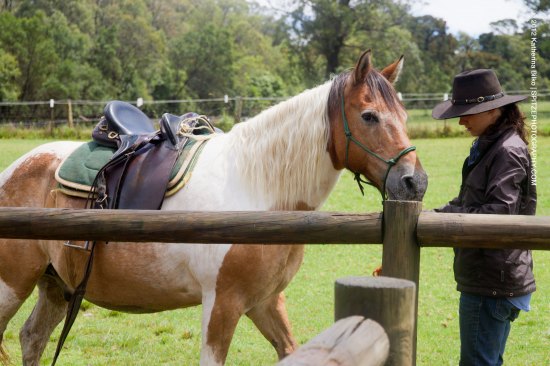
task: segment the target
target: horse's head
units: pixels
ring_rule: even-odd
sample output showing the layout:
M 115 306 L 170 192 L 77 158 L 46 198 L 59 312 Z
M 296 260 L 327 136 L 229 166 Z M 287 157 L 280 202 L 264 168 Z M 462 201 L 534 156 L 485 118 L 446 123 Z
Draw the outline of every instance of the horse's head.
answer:
M 353 70 L 335 77 L 329 97 L 329 114 L 331 129 L 329 149 L 334 166 L 338 169 L 347 168 L 357 174 L 362 174 L 385 195 L 386 193 L 390 199 L 407 200 L 422 200 L 427 187 L 427 177 L 406 133 L 406 124 L 407 114 L 392 85 L 397 79 L 403 64 L 403 57 L 379 72 L 371 66 L 370 50 L 362 54 Z

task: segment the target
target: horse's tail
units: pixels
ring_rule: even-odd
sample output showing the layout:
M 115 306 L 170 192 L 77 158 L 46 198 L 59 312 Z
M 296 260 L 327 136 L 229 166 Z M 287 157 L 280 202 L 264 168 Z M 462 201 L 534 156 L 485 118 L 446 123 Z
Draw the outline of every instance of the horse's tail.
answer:
M 11 364 L 9 356 L 4 347 L 2 341 L 2 335 L 0 335 L 0 364 L 7 366 Z

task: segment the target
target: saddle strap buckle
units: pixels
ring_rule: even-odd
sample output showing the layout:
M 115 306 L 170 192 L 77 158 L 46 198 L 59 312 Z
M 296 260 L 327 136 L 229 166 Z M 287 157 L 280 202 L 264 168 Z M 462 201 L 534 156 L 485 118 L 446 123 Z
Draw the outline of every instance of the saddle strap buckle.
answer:
M 90 247 L 90 243 L 89 241 L 85 241 L 84 245 L 73 244 L 72 241 L 69 240 L 64 243 L 64 246 L 71 248 L 77 249 L 79 250 L 90 251 L 89 245 Z

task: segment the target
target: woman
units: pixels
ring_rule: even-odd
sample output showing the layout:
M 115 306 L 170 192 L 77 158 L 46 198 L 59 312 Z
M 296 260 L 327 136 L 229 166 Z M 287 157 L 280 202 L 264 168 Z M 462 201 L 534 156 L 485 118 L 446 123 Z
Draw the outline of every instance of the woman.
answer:
M 532 172 L 530 156 L 528 150 L 523 116 L 516 103 L 527 97 L 505 95 L 494 71 L 486 69 L 462 72 L 454 78 L 452 100 L 441 103 L 434 108 L 432 116 L 437 119 L 459 118 L 459 124 L 464 126 L 476 138 L 462 168 L 462 183 L 458 197 L 436 211 L 456 213 L 534 215 L 536 210 L 536 186 L 530 185 Z M 460 295 L 459 315 L 461 347 L 460 365 L 501 365 L 511 322 L 517 318 L 520 310 L 528 311 L 531 294 L 536 288 L 532 270 L 533 266 L 531 254 L 529 250 L 455 248 L 454 273 Z

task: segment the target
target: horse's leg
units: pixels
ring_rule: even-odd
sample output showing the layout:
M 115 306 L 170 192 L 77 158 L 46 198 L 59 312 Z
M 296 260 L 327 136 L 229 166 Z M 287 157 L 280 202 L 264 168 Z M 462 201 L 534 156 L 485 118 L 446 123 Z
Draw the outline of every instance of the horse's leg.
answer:
M 17 296 L 16 292 L 11 288 L 0 278 L 0 363 L 5 365 L 9 363 L 9 358 L 7 353 L 2 345 L 3 334 L 7 327 L 9 320 L 15 315 L 17 311 L 25 300 L 25 298 L 21 299 L 21 298 Z
M 297 348 L 297 344 L 292 334 L 290 323 L 288 319 L 285 303 L 285 295 L 281 292 L 260 303 L 247 312 L 247 316 L 253 321 L 256 326 L 268 341 L 273 345 L 277 352 L 279 359 L 281 359 L 293 352 Z
M 14 240 L 0 239 L 0 341 L 9 321 L 17 311 L 24 301 L 30 296 L 38 281 L 45 271 L 48 264 L 48 259 L 46 254 L 41 250 L 39 245 L 35 241 L 23 240 Z M 7 357 L 3 351 L 4 360 Z
M 278 342 L 277 351 L 281 357 L 295 349 L 295 343 L 292 338 L 284 304 L 284 297 L 279 295 L 290 281 L 300 266 L 303 256 L 303 245 L 285 245 L 276 246 L 252 245 L 233 245 L 225 256 L 216 278 L 215 290 L 203 292 L 203 348 L 201 352 L 201 360 L 213 360 L 212 363 L 203 363 L 218 365 L 224 362 L 228 352 L 229 346 L 239 319 L 245 313 L 250 313 L 254 321 L 260 321 L 262 331 L 270 341 L 274 340 Z M 268 317 L 272 324 L 262 322 L 261 311 L 269 311 Z
M 202 340 L 201 357 L 200 366 L 223 365 L 225 362 L 231 341 L 240 318 L 244 312 L 241 299 L 235 294 L 220 294 L 206 293 L 203 297 Z
M 63 319 L 65 315 L 68 303 L 64 298 L 62 289 L 58 285 L 53 277 L 45 275 L 41 277 L 38 283 L 39 293 L 38 301 L 29 317 L 20 332 L 20 340 L 22 351 L 24 365 L 39 365 L 40 358 L 47 344 L 51 334 L 55 328 Z
M 8 358 L 5 351 L 1 346 L 3 335 L 9 321 L 16 313 L 25 300 L 30 296 L 38 281 L 45 271 L 48 264 L 48 260 L 47 256 L 36 241 L 22 240 L 14 240 L 0 239 L 0 362 L 7 363 Z

